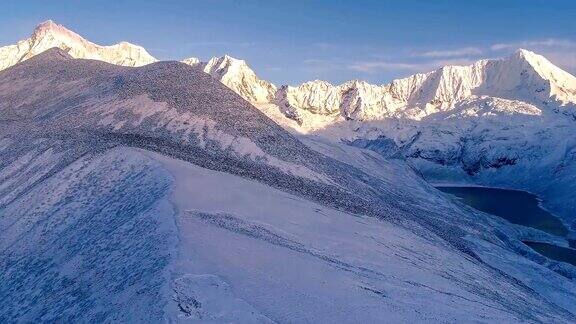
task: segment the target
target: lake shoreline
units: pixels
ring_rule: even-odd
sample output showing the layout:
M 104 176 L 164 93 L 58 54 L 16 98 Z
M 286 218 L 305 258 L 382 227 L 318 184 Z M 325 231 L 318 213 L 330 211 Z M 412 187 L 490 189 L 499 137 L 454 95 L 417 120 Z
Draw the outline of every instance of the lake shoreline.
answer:
M 527 240 L 522 242 L 536 252 L 548 258 L 555 260 L 559 262 L 564 262 L 576 266 L 576 249 L 569 247 L 563 247 L 548 243 L 543 242 L 529 241 Z
M 538 207 L 545 211 L 556 218 L 561 222 L 568 232 L 566 236 L 560 236 L 567 240 L 571 246 L 576 247 L 576 230 L 573 230 L 570 228 L 571 224 L 566 222 L 564 218 L 560 217 L 546 207 L 546 202 L 536 193 L 525 189 L 521 189 L 499 186 L 495 186 L 478 184 L 472 183 L 455 182 L 429 181 L 428 182 L 430 185 L 437 189 L 441 187 L 451 187 L 474 188 L 499 189 L 501 190 L 514 191 L 526 193 L 535 196 L 538 202 Z
M 449 185 L 445 183 L 437 183 L 433 186 L 438 190 L 459 200 L 464 204 L 481 212 L 493 215 L 513 224 L 532 228 L 562 239 L 566 242 L 564 246 L 554 243 L 529 239 L 521 240 L 524 244 L 537 253 L 547 258 L 576 266 L 576 241 L 569 239 L 571 232 L 569 228 L 565 226 L 561 219 L 543 207 L 543 200 L 533 193 L 523 190 L 471 185 Z

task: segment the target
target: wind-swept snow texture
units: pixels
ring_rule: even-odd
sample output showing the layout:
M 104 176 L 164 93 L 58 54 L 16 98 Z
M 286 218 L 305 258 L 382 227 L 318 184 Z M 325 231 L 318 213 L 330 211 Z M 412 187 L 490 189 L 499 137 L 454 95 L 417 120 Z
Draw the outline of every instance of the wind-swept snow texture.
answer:
M 155 63 L 133 69 L 90 60 L 74 59 L 62 50 L 52 49 L 0 72 L 0 274 L 0 318 L 4 321 L 110 321 L 331 322 L 420 321 L 570 322 L 576 320 L 576 272 L 572 266 L 543 258 L 521 243 L 522 238 L 566 244 L 564 240 L 472 210 L 433 189 L 401 160 L 387 160 L 377 153 L 320 138 L 305 138 L 303 143 L 200 68 L 176 62 Z
M 159 160 L 176 178 L 173 200 L 180 209 L 179 225 L 182 235 L 181 239 L 180 262 L 174 272 L 210 275 L 225 279 L 241 300 L 247 300 L 269 318 L 281 322 L 378 322 L 382 320 L 396 322 L 414 321 L 468 322 L 565 321 L 556 315 L 532 316 L 533 308 L 511 300 L 530 300 L 534 294 L 514 281 L 500 281 L 501 272 L 446 249 L 442 243 L 417 235 L 411 231 L 377 219 L 343 212 L 228 174 L 206 170 L 180 161 L 151 155 Z M 500 249 L 498 256 L 502 256 L 500 267 L 505 268 L 521 264 L 534 280 L 538 291 L 545 291 L 565 280 L 561 276 L 538 273 L 541 268 L 517 255 Z M 567 309 L 575 299 L 567 289 L 559 300 Z M 195 295 L 199 304 L 215 304 L 215 300 L 206 297 L 196 288 Z M 552 305 L 553 313 L 564 311 Z M 487 258 L 494 258 L 486 248 Z
M 46 141 L 39 141 L 27 147 L 26 153 L 2 168 L 0 172 L 2 190 L 9 186 L 13 191 L 1 194 L 0 213 L 0 321 L 4 323 L 16 322 L 161 321 L 165 316 L 169 277 L 167 267 L 176 247 L 177 234 L 173 216 L 174 210 L 166 198 L 171 181 L 169 175 L 149 160 L 135 155 L 127 155 L 115 150 L 102 154 L 86 155 L 61 169 L 56 165 L 62 162 L 61 154 L 69 153 Z M 17 154 L 9 147 L 1 153 L 3 162 Z

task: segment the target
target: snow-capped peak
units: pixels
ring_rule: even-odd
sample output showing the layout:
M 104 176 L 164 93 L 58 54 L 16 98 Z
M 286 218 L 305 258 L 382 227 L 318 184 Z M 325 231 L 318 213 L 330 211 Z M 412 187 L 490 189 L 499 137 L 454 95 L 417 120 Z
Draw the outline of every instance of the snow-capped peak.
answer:
M 62 25 L 58 24 L 51 20 L 47 20 L 39 24 L 34 30 L 30 38 L 32 40 L 36 42 L 40 42 L 43 38 L 48 36 L 52 37 L 56 39 L 68 39 L 68 41 L 88 42 L 76 33 L 68 29 Z
M 563 104 L 571 103 L 576 105 L 576 77 L 564 71 L 556 66 L 543 56 L 524 49 L 518 49 L 514 55 L 509 59 L 514 61 L 514 59 L 522 61 L 529 65 L 532 69 L 544 82 L 544 87 L 547 96 L 559 101 Z
M 62 26 L 55 23 L 51 20 L 47 20 L 39 24 L 34 30 L 31 38 L 35 38 L 35 39 L 39 38 L 48 33 L 60 33 L 73 34 L 78 37 L 78 35 L 68 30 Z
M 273 101 L 276 91 L 276 87 L 271 83 L 259 78 L 244 60 L 234 58 L 228 55 L 220 57 L 215 57 L 209 60 L 204 67 L 204 71 L 220 81 L 250 102 L 255 103 L 265 103 Z
M 144 48 L 127 42 L 123 42 L 109 46 L 101 46 L 88 41 L 74 32 L 50 20 L 38 24 L 29 39 L 20 41 L 16 44 L 7 46 L 0 48 L 0 70 L 7 68 L 11 66 L 54 47 L 60 48 L 68 53 L 75 58 L 82 58 L 99 60 L 114 64 L 128 66 L 141 66 L 157 61 Z
M 549 65 L 553 65 L 552 63 L 548 61 L 545 57 L 529 50 L 523 49 L 524 48 L 519 48 L 508 58 L 511 59 L 516 59 L 525 61 L 531 64 L 538 65 L 544 64 Z
M 236 59 L 228 55 L 225 55 L 221 57 L 214 57 L 208 61 L 205 67 L 205 72 L 210 74 L 214 76 L 221 76 L 227 73 L 232 72 L 236 73 L 243 72 L 253 72 L 247 65 L 244 60 Z
M 181 62 L 189 65 L 194 66 L 201 64 L 201 62 L 198 58 L 194 57 L 190 57 L 181 61 Z

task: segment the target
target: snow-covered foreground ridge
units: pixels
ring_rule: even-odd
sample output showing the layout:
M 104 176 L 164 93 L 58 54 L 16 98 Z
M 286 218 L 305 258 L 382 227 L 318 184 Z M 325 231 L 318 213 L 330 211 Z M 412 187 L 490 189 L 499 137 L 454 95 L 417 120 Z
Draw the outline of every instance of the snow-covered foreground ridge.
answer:
M 175 62 L 158 62 L 141 67 L 127 68 L 93 60 L 73 59 L 63 50 L 51 49 L 0 73 L 0 286 L 0 322 L 182 322 L 293 323 L 316 322 L 372 323 L 387 320 L 394 322 L 574 322 L 576 310 L 576 268 L 540 256 L 520 241 L 528 239 L 567 245 L 566 241 L 539 231 L 510 224 L 501 219 L 472 210 L 431 187 L 401 160 L 388 160 L 374 152 L 331 141 L 297 138 L 202 70 Z

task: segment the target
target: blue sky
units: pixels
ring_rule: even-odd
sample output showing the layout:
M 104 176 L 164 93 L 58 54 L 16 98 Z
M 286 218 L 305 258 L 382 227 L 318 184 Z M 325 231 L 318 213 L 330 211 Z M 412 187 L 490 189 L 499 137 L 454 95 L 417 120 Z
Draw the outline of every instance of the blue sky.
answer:
M 51 19 L 75 31 L 91 41 L 105 45 L 124 40 L 144 46 L 151 54 L 160 59 L 181 59 L 192 56 L 205 60 L 213 56 L 227 54 L 246 60 L 260 76 L 277 84 L 294 84 L 313 79 L 324 79 L 336 84 L 351 79 L 361 79 L 376 83 L 382 83 L 418 72 L 425 72 L 446 64 L 466 64 L 476 59 L 506 56 L 519 47 L 530 49 L 548 57 L 552 62 L 572 73 L 576 71 L 576 1 L 542 1 L 538 0 L 508 1 L 300 1 L 242 1 L 238 0 L 188 1 L 138 1 L 134 0 L 88 1 L 23 1 L 3 0 L 0 15 L 0 46 L 7 45 L 29 36 L 35 26 L 44 20 Z

